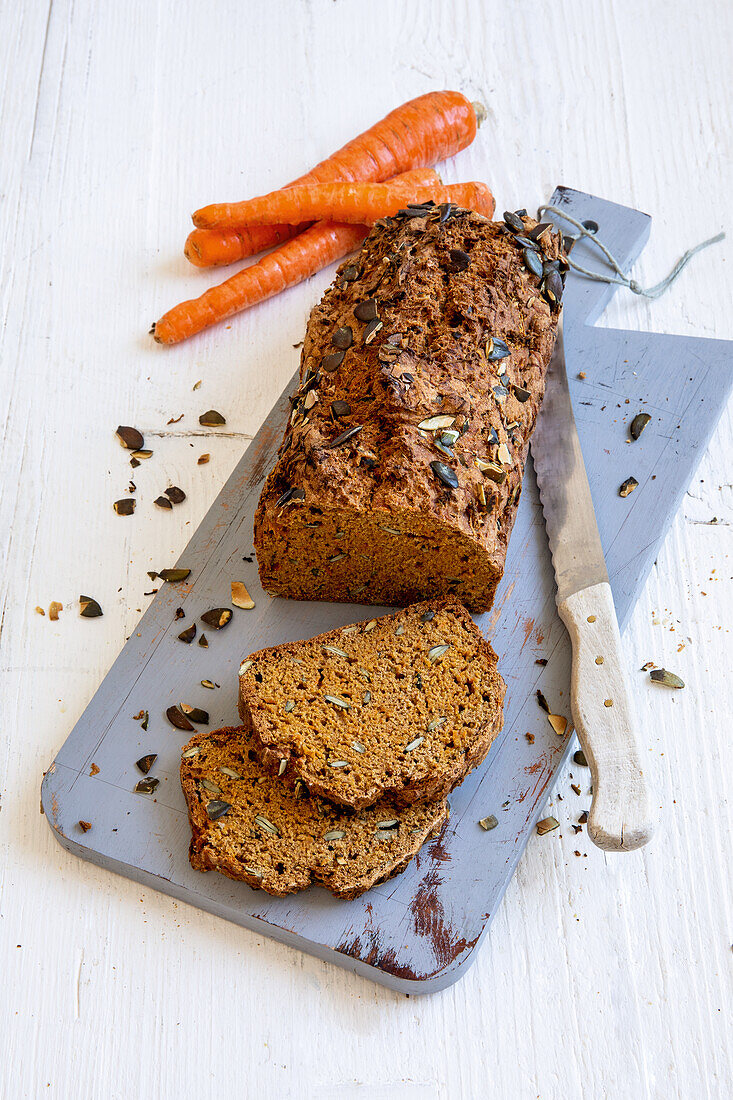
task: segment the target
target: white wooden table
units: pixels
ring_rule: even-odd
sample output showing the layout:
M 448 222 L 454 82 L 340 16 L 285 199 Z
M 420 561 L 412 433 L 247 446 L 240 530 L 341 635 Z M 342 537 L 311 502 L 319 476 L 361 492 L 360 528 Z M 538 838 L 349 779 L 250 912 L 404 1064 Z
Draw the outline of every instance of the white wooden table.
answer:
M 687 689 L 674 693 L 634 680 L 663 812 L 658 838 L 639 854 L 607 857 L 568 828 L 533 839 L 478 959 L 461 983 L 431 997 L 408 999 L 83 863 L 61 851 L 37 809 L 41 776 L 150 600 L 148 570 L 171 565 L 294 368 L 307 311 L 332 276 L 324 274 L 176 350 L 153 346 L 146 329 L 165 308 L 219 278 L 190 268 L 181 253 L 189 212 L 209 200 L 246 197 L 285 182 L 406 99 L 432 88 L 455 87 L 488 105 L 488 118 L 473 147 L 443 169 L 445 180 L 485 178 L 503 207 L 536 206 L 561 182 L 652 213 L 652 237 L 635 276 L 654 283 L 687 246 L 725 226 L 730 206 L 733 117 L 729 55 L 733 10 L 727 1 L 585 2 L 285 0 L 168 4 L 30 0 L 0 7 L 0 287 L 2 380 L 0 870 L 0 1096 L 32 1097 L 231 1096 L 450 1100 L 454 1098 L 721 1097 L 733 1094 L 730 813 L 732 558 L 731 410 L 726 411 L 625 636 L 633 667 L 652 659 L 683 675 Z M 731 239 L 695 260 L 669 294 L 653 306 L 620 292 L 602 323 L 733 339 Z M 115 516 L 111 502 L 126 494 L 130 469 L 113 435 L 118 423 L 138 425 L 156 454 L 133 473 L 139 506 L 131 519 Z M 170 513 L 151 502 L 170 483 L 182 485 L 189 499 Z M 566 824 L 573 796 L 563 776 L 549 810 Z M 197 414 L 212 407 L 226 414 L 225 430 L 200 429 Z M 103 619 L 78 618 L 80 592 L 100 600 Z M 57 623 L 34 612 L 54 599 L 65 605 Z

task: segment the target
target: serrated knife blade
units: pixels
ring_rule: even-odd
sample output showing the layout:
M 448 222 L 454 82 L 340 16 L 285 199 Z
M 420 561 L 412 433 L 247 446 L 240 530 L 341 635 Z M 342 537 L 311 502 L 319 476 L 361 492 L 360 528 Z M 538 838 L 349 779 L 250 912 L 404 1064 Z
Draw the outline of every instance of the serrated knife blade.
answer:
M 585 466 L 571 402 L 565 359 L 563 310 L 560 314 L 555 346 L 547 374 L 545 395 L 531 443 L 531 447 L 556 578 L 558 602 L 592 585 L 609 581 Z

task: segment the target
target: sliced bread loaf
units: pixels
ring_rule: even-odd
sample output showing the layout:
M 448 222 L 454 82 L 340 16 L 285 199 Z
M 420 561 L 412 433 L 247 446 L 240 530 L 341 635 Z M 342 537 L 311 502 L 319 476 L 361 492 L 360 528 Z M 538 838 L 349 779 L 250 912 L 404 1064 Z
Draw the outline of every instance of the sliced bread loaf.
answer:
M 440 831 L 448 816 L 447 802 L 442 798 L 401 810 L 388 798 L 355 815 L 310 794 L 302 784 L 292 792 L 278 779 L 261 773 L 248 733 L 243 728 L 227 728 L 196 736 L 182 749 L 181 779 L 192 830 L 190 861 L 195 870 L 214 870 L 280 897 L 307 887 L 315 880 L 340 898 L 352 898 L 404 869 L 427 837 Z
M 461 604 L 433 601 L 417 604 L 395 614 L 334 630 L 308 640 L 267 648 L 248 657 L 240 667 L 240 715 L 260 753 L 263 766 L 292 785 L 296 778 L 304 781 L 310 792 L 358 810 L 389 794 L 399 805 L 443 797 L 482 761 L 502 725 L 503 681 L 498 673 L 496 655 Z

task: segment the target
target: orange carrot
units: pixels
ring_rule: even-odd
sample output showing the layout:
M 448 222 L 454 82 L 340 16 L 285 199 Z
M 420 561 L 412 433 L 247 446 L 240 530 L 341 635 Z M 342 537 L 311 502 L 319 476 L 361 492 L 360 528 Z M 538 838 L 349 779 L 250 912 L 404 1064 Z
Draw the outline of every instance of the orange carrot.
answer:
M 387 183 L 361 183 L 341 182 L 303 185 L 280 190 L 224 209 L 217 206 L 208 207 L 196 213 L 197 224 L 205 228 L 232 228 L 236 226 L 266 226 L 279 221 L 293 226 L 304 220 L 329 220 L 342 223 L 371 224 L 383 217 L 394 215 L 408 202 L 431 200 L 436 203 L 453 202 L 491 215 L 494 209 L 493 197 L 485 184 L 477 183 L 443 186 L 435 178 L 427 182 L 416 181 L 413 177 L 420 173 L 406 173 Z
M 318 182 L 349 181 L 383 181 L 408 170 L 430 166 L 458 152 L 473 141 L 479 123 L 486 116 L 482 104 L 473 104 L 460 93 L 452 91 L 438 91 L 426 94 L 404 104 L 290 185 Z M 188 259 L 197 266 L 215 266 L 231 263 L 288 239 L 295 232 L 292 226 L 278 225 L 255 230 L 225 231 L 195 230 L 189 235 L 184 252 Z
M 220 285 L 210 288 L 199 297 L 182 303 L 167 312 L 151 329 L 156 342 L 167 344 L 177 343 L 238 312 L 293 286 L 357 248 L 367 234 L 367 227 L 319 222 L 248 267 L 241 270 Z

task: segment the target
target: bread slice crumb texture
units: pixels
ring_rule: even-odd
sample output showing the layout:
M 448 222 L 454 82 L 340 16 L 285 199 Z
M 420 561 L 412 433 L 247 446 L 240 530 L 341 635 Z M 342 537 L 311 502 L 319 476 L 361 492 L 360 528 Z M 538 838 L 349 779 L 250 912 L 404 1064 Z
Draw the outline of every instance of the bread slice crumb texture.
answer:
M 248 732 L 242 728 L 227 728 L 194 737 L 182 750 L 181 779 L 192 829 L 190 861 L 195 870 L 214 870 L 280 897 L 319 882 L 338 897 L 352 898 L 404 869 L 429 835 L 437 834 L 448 818 L 446 799 L 437 799 L 405 808 L 386 798 L 358 814 L 339 808 L 310 793 L 302 782 L 292 791 L 277 778 L 262 773 Z
M 372 804 L 387 793 L 400 804 L 444 796 L 482 760 L 501 727 L 504 684 L 496 669 L 496 656 L 461 604 L 432 601 L 414 605 L 396 614 L 341 628 L 302 642 L 290 643 L 260 651 L 243 661 L 240 671 L 240 714 L 259 749 L 264 766 L 290 784 L 301 778 L 312 792 L 355 810 Z

